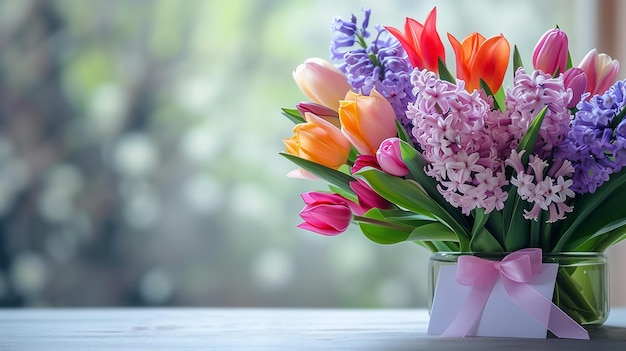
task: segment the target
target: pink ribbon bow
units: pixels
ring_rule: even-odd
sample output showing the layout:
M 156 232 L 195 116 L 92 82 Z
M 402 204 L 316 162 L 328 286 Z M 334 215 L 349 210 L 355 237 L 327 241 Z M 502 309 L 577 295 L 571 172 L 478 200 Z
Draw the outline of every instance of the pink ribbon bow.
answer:
M 466 286 L 472 286 L 470 293 L 463 306 L 453 321 L 441 335 L 443 337 L 462 337 L 467 336 L 480 319 L 481 316 L 498 276 L 502 278 L 504 288 L 511 300 L 527 313 L 559 338 L 582 339 L 589 339 L 589 333 L 548 299 L 529 285 L 533 280 L 535 275 L 540 274 L 542 269 L 542 253 L 541 249 L 530 248 L 517 251 L 508 255 L 501 261 L 495 261 L 484 259 L 469 255 L 460 256 L 457 265 L 457 283 Z

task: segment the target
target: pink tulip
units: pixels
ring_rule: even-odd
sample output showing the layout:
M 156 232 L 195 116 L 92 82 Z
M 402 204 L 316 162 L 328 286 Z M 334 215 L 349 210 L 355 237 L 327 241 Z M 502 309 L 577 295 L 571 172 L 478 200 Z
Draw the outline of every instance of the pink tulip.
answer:
M 567 108 L 574 108 L 580 102 L 582 95 L 585 91 L 587 84 L 587 80 L 585 72 L 581 68 L 572 67 L 564 73 L 563 77 L 565 89 L 572 89 L 572 96 Z
M 381 143 L 376 155 L 379 164 L 383 171 L 392 175 L 402 177 L 408 174 L 409 170 L 403 160 L 400 147 L 400 139 L 396 137 L 392 138 L 388 138 Z
M 296 227 L 332 237 L 345 231 L 350 225 L 352 218 L 352 212 L 348 204 L 349 201 L 337 194 L 333 194 L 318 192 L 308 192 L 301 195 L 305 203 L 304 209 L 300 213 L 300 217 L 305 221 Z
M 533 52 L 532 62 L 535 69 L 551 75 L 565 72 L 567 67 L 568 55 L 568 39 L 566 33 L 557 28 L 548 31 L 543 35 L 537 44 Z
M 386 139 L 397 135 L 396 118 L 395 113 L 389 101 L 373 88 L 369 96 L 362 95 L 349 92 L 344 100 L 340 102 L 339 115 L 341 126 L 341 131 L 356 149 L 360 154 L 375 155 L 381 142 Z
M 331 123 L 337 127 L 340 128 L 339 116 L 337 111 L 316 103 L 310 102 L 301 102 L 295 105 L 302 116 L 304 117 L 307 112 L 309 112 Z
M 372 167 L 381 170 L 380 166 L 378 163 L 376 156 L 372 155 L 358 155 L 351 169 L 352 174 L 356 173 L 360 170 L 365 167 Z
M 606 54 L 598 54 L 596 49 L 592 49 L 583 59 L 579 65 L 579 67 L 585 72 L 587 79 L 587 86 L 585 91 L 590 93 L 591 96 L 604 93 L 615 81 L 619 68 L 619 62 Z
M 338 69 L 329 62 L 320 58 L 309 58 L 302 64 L 297 67 L 293 73 L 293 77 L 300 90 L 312 101 L 327 107 L 333 110 L 337 110 L 339 106 L 339 101 L 343 99 L 348 91 L 350 90 L 350 86 L 344 73 Z
M 358 215 L 362 215 L 369 210 L 373 208 L 387 209 L 391 207 L 391 203 L 382 197 L 377 193 L 364 181 L 358 178 L 357 181 L 350 182 L 350 186 L 353 191 L 357 194 L 358 200 L 358 205 L 350 202 L 351 209 Z

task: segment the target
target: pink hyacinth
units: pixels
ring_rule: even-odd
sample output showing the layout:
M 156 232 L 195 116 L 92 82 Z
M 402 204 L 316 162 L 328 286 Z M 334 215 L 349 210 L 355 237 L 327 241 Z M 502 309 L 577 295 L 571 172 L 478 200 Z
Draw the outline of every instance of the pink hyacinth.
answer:
M 517 193 L 521 199 L 533 204 L 531 210 L 524 210 L 524 218 L 529 219 L 538 220 L 542 210 L 549 212 L 549 217 L 546 223 L 552 223 L 565 218 L 566 213 L 572 212 L 573 208 L 566 204 L 566 199 L 575 197 L 575 193 L 570 189 L 573 183 L 572 178 L 574 172 L 574 168 L 569 160 L 561 159 L 556 159 L 544 177 L 544 171 L 548 163 L 535 155 L 529 155 L 528 167 L 524 167 L 521 161 L 521 156 L 525 151 L 518 152 L 513 150 L 510 157 L 506 160 L 506 164 L 512 167 L 516 175 L 512 177 L 511 184 L 517 187 Z
M 503 171 L 504 165 L 497 152 L 492 131 L 486 127 L 485 120 L 492 112 L 493 100 L 477 90 L 470 93 L 466 90 L 463 80 L 459 80 L 457 85 L 438 79 L 432 71 L 414 71 L 412 79 L 416 101 L 408 106 L 407 115 L 414 123 L 413 133 L 423 150 L 423 157 L 429 162 L 424 171 L 439 182 L 438 190 L 450 204 L 460 208 L 465 215 L 475 208 L 484 208 L 487 213 L 503 208 L 508 193 L 502 191 L 502 186 L 507 184 Z
M 535 147 L 536 151 L 540 157 L 546 157 L 551 153 L 555 146 L 559 145 L 565 138 L 569 130 L 569 122 L 572 116 L 567 106 L 572 98 L 572 90 L 566 89 L 562 76 L 554 77 L 537 70 L 528 75 L 523 68 L 519 68 L 516 73 L 512 88 L 507 89 L 505 102 L 506 106 L 506 112 L 497 111 L 487 116 L 486 123 L 493 132 L 496 143 L 496 148 L 501 153 L 500 157 L 507 158 L 509 150 L 516 149 L 519 143 L 526 133 L 531 123 L 544 107 L 548 107 L 547 111 L 540 129 Z

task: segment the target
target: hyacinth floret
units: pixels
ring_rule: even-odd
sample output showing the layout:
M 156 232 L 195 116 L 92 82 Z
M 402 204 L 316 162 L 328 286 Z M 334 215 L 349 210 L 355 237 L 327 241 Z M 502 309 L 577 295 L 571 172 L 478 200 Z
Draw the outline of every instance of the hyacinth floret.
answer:
M 589 97 L 586 93 L 577 106 L 578 110 L 571 124 L 571 128 L 567 137 L 555 152 L 557 156 L 571 160 L 575 171 L 573 178 L 573 190 L 579 193 L 592 193 L 605 182 L 609 180 L 611 174 L 619 172 L 626 163 L 626 127 L 623 117 L 626 104 L 626 81 L 618 81 L 604 93 Z
M 565 88 L 562 76 L 554 77 L 537 70 L 528 75 L 523 68 L 519 68 L 516 72 L 512 88 L 507 88 L 505 102 L 506 110 L 489 115 L 486 122 L 493 131 L 497 139 L 496 146 L 500 153 L 502 158 L 507 158 L 509 150 L 516 149 L 533 121 L 544 107 L 548 107 L 538 134 L 535 150 L 539 157 L 546 158 L 552 153 L 554 148 L 565 139 L 569 130 L 569 122 L 571 118 L 571 114 L 567 106 L 572 96 L 572 91 Z
M 407 105 L 414 100 L 410 78 L 411 66 L 407 56 L 400 43 L 381 26 L 376 26 L 376 37 L 368 44 L 365 39 L 371 35 L 367 28 L 371 11 L 370 9 L 363 9 L 365 19 L 358 28 L 356 16 L 352 15 L 350 22 L 337 17 L 333 26 L 335 33 L 331 45 L 331 57 L 336 66 L 346 74 L 349 83 L 354 91 L 360 94 L 367 95 L 374 89 L 383 95 L 391 104 L 398 120 L 402 124 L 409 134 L 412 127 L 411 122 L 405 115 Z
M 501 189 L 508 184 L 503 172 L 504 164 L 498 156 L 491 130 L 484 123 L 486 116 L 493 112 L 493 100 L 475 89 L 472 93 L 467 92 L 463 81 L 459 80 L 457 85 L 438 79 L 434 72 L 415 69 L 411 75 L 411 79 L 416 97 L 415 102 L 408 105 L 407 116 L 413 120 L 413 135 L 423 150 L 422 155 L 429 163 L 425 168 L 425 173 L 439 181 L 438 190 L 447 201 L 467 215 L 475 208 L 484 208 L 486 213 L 503 209 L 508 194 Z
M 528 167 L 524 167 L 521 158 L 525 151 L 518 152 L 514 149 L 505 163 L 513 168 L 515 174 L 511 179 L 511 184 L 517 187 L 517 193 L 521 199 L 526 201 L 532 205 L 531 210 L 525 209 L 523 216 L 527 219 L 538 220 L 542 210 L 549 212 L 549 217 L 545 222 L 550 223 L 565 219 L 567 213 L 572 212 L 573 208 L 566 203 L 569 198 L 573 198 L 576 195 L 572 189 L 573 180 L 571 178 L 574 173 L 574 168 L 569 160 L 563 159 L 555 159 L 550 168 L 545 172 L 549 164 L 543 159 L 536 155 L 529 155 Z

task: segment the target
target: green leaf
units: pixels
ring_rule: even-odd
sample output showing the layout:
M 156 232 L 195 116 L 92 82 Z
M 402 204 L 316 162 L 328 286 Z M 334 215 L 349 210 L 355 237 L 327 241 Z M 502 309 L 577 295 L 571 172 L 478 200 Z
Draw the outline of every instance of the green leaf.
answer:
M 508 197 L 503 210 L 502 232 L 504 233 L 504 247 L 509 251 L 521 248 L 529 245 L 529 223 L 523 216 L 523 211 L 526 206 L 526 202 L 520 199 L 515 186 L 511 185 L 508 193 Z M 540 128 L 547 111 L 546 105 L 535 118 L 529 127 L 529 129 L 521 141 L 516 152 L 525 151 L 521 156 L 522 165 L 526 166 L 528 162 L 530 154 L 534 151 L 534 148 Z M 508 167 L 505 174 L 506 179 L 511 179 L 513 169 Z
M 529 221 L 523 217 L 523 211 L 526 206 L 526 202 L 519 197 L 516 191 L 514 192 L 513 206 L 510 213 L 509 224 L 504 237 L 504 247 L 507 252 L 515 251 L 529 246 L 530 233 L 530 225 Z M 515 190 L 514 187 L 510 190 Z
M 497 101 L 497 106 L 500 106 L 501 110 L 501 111 L 505 111 L 506 107 L 505 103 L 506 95 L 505 96 L 504 88 L 501 86 L 498 90 L 494 96 L 494 99 L 496 103 Z M 495 103 L 494 106 L 496 106 Z
M 523 64 L 522 59 L 517 46 L 515 44 L 513 54 L 513 74 L 515 75 L 516 71 L 517 73 L 518 68 L 523 67 Z
M 367 169 L 357 173 L 357 176 L 365 178 L 372 189 L 384 198 L 402 208 L 422 215 L 436 219 L 450 228 L 456 234 L 463 251 L 469 250 L 469 234 L 465 227 L 460 224 L 447 212 L 433 200 L 432 200 L 421 186 L 412 180 L 407 180 L 384 173 L 375 169 Z
M 337 186 L 350 194 L 354 194 L 353 190 L 350 187 L 350 182 L 357 180 L 349 175 L 344 173 L 319 164 L 293 155 L 283 152 L 279 153 L 298 166 L 311 173 L 328 182 Z
M 626 239 L 626 226 L 614 230 L 610 232 L 606 235 L 602 237 L 596 237 L 602 239 L 595 245 L 589 248 L 584 247 L 580 247 L 580 250 L 590 251 L 597 252 L 603 252 L 611 246 L 616 244 Z
M 457 84 L 456 83 L 455 77 L 451 74 L 446 65 L 444 61 L 439 56 L 438 60 L 438 64 L 439 78 L 444 81 L 447 81 L 453 84 Z
M 431 199 L 432 199 L 455 219 L 459 223 L 460 223 L 469 229 L 466 219 L 462 214 L 459 209 L 454 207 L 444 199 L 437 189 L 437 182 L 431 177 L 424 172 L 424 168 L 427 164 L 427 162 L 417 150 L 408 143 L 400 143 L 402 158 L 410 172 L 410 176 L 423 188 Z
M 534 149 L 539 131 L 545 116 L 547 112 L 548 106 L 545 106 L 535 118 L 529 127 L 527 132 L 521 141 L 517 149 L 518 153 L 525 149 L 525 153 L 521 156 L 522 164 L 527 165 L 530 154 L 534 151 Z M 508 180 L 511 177 L 507 177 Z
M 353 193 L 355 192 L 348 192 L 343 189 L 332 184 L 328 184 L 328 187 L 331 192 L 338 194 L 349 200 L 350 200 L 354 202 L 358 202 L 358 197 Z
M 498 102 L 495 98 L 493 93 L 485 81 L 481 78 L 480 79 L 480 88 L 485 91 L 486 95 L 494 97 L 494 109 L 497 109 L 502 110 Z
M 474 234 L 472 236 L 470 243 L 470 250 L 474 252 L 503 252 L 505 251 L 501 244 L 495 238 L 486 228 L 482 227 Z
M 406 143 L 412 144 L 412 142 L 409 136 L 404 128 L 400 122 L 397 119 L 395 120 L 398 133 L 398 138 L 402 141 Z
M 297 109 L 294 109 L 282 108 L 283 115 L 290 119 L 290 120 L 296 124 L 307 122 Z
M 588 240 L 597 236 L 601 236 L 606 234 L 626 225 L 626 209 L 623 204 L 626 186 L 622 186 L 614 191 L 608 198 L 603 201 L 589 214 L 588 218 L 593 218 L 593 220 L 582 221 L 568 241 L 565 250 L 574 250 Z
M 607 224 L 606 218 L 612 213 L 626 209 L 622 204 L 616 207 L 600 206 L 607 202 L 622 200 L 626 194 L 626 172 L 621 172 L 611 176 L 609 180 L 606 182 L 593 193 L 587 193 L 582 195 L 578 195 L 575 199 L 573 212 L 568 214 L 567 218 L 563 223 L 561 227 L 561 231 L 554 247 L 552 252 L 561 252 L 570 242 L 575 234 L 582 225 L 579 235 L 591 235 L 592 233 L 584 232 L 585 226 L 592 225 L 592 222 Z M 621 214 L 623 218 L 626 214 Z M 598 208 L 598 212 L 594 211 Z M 593 220 L 588 219 L 593 218 Z
M 567 65 L 566 70 L 563 71 L 565 71 L 568 70 L 573 67 L 572 59 L 571 54 L 568 49 L 568 54 Z
M 405 241 L 456 241 L 457 237 L 452 230 L 439 222 L 435 222 L 431 220 L 424 220 L 420 221 L 414 226 L 405 225 L 391 220 L 384 211 L 374 208 L 361 217 L 355 217 L 363 234 L 369 239 L 377 243 L 384 244 L 393 244 Z

